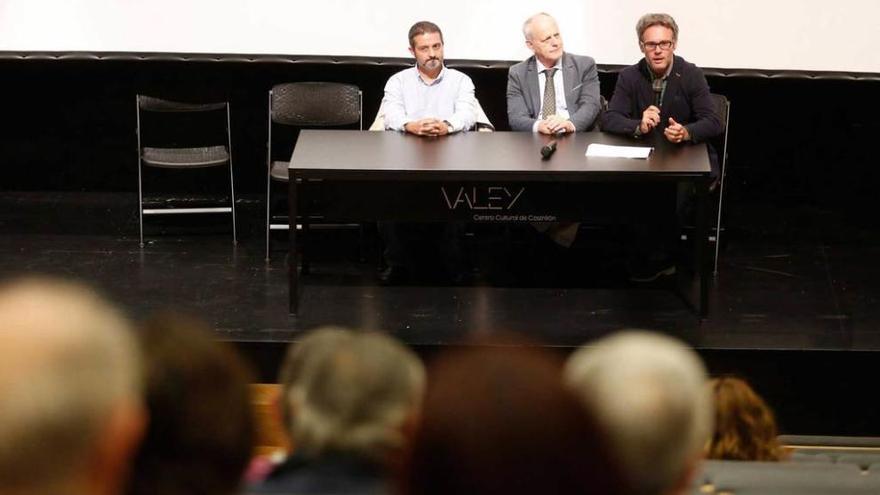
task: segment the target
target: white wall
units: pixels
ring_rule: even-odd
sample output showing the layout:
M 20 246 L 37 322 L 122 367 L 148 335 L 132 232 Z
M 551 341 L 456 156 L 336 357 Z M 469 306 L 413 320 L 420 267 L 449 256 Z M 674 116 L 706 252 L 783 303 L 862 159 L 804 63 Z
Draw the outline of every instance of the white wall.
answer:
M 435 21 L 445 31 L 447 59 L 519 60 L 529 54 L 522 41 L 521 23 L 528 15 L 543 9 L 557 16 L 568 51 L 591 55 L 601 64 L 630 64 L 639 58 L 634 29 L 635 20 L 647 11 L 665 11 L 676 17 L 681 29 L 678 53 L 704 67 L 880 72 L 880 0 L 556 0 L 546 3 L 517 0 L 449 0 L 431 3 L 393 0 L 0 0 L 0 50 L 31 51 L 110 51 L 269 54 L 408 57 L 406 33 L 412 22 L 424 19 Z

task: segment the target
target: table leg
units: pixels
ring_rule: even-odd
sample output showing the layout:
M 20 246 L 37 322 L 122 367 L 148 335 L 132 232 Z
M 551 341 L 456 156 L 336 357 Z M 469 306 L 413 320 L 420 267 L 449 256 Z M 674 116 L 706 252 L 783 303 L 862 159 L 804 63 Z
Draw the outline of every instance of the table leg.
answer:
M 707 318 L 709 306 L 708 296 L 709 282 L 709 274 L 707 268 L 706 258 L 708 239 L 708 181 L 700 181 L 696 183 L 697 201 L 695 243 L 695 269 L 699 279 L 699 296 L 698 313 L 701 318 Z
M 288 200 L 289 210 L 288 214 L 289 218 L 289 248 L 288 265 L 289 287 L 289 314 L 296 314 L 298 310 L 299 288 L 298 260 L 299 254 L 297 250 L 297 218 L 299 185 L 297 180 L 291 176 L 289 183 L 289 191 Z

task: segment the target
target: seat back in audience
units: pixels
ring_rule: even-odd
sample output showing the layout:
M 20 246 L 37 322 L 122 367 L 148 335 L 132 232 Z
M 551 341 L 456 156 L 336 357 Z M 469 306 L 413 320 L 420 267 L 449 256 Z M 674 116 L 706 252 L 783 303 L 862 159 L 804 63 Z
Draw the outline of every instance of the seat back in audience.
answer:
M 702 476 L 705 493 L 740 495 L 785 495 L 789 494 L 810 495 L 855 495 L 880 493 L 880 476 L 863 475 L 856 464 L 836 464 L 781 462 L 713 461 L 706 461 Z

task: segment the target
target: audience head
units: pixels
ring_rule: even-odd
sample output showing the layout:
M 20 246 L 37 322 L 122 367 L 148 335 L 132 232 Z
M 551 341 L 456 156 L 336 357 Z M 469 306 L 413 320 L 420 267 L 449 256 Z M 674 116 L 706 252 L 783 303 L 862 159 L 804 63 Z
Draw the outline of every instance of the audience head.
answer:
M 566 380 L 590 408 L 595 411 L 602 425 L 608 430 L 613 448 L 623 464 L 636 494 L 676 493 L 687 489 L 711 433 L 712 406 L 706 385 L 707 375 L 700 358 L 691 350 L 678 341 L 663 335 L 637 331 L 626 331 L 604 338 L 575 352 L 566 365 Z
M 724 377 L 711 380 L 709 385 L 714 398 L 715 408 L 715 430 L 707 450 L 707 457 L 713 459 L 761 461 L 778 461 L 784 457 L 782 448 L 777 439 L 777 429 L 773 413 L 760 396 L 742 379 L 731 377 Z
M 282 410 L 286 426 L 298 453 L 308 458 L 317 458 L 327 454 L 346 454 L 382 463 L 399 451 L 403 444 L 405 426 L 410 423 L 420 403 L 425 381 L 424 367 L 414 353 L 388 335 L 372 332 L 358 332 L 342 328 L 324 327 L 311 332 L 290 347 L 281 370 Z
M 128 463 L 143 431 L 145 416 L 142 405 L 137 354 L 129 323 L 118 310 L 90 289 L 72 282 L 46 278 L 31 278 L 12 281 L 0 287 L 0 445 L 0 493 L 105 494 L 119 493 L 127 473 Z
M 418 68 L 422 73 L 436 75 L 442 69 L 444 57 L 443 45 L 444 45 L 442 33 L 437 25 L 428 21 L 420 21 L 413 25 L 409 31 L 410 53 L 415 57 Z
M 429 369 L 429 380 L 422 414 L 401 469 L 400 487 L 403 494 L 441 495 L 496 493 L 509 495 L 545 493 L 622 493 L 619 470 L 606 449 L 606 442 L 595 421 L 572 393 L 563 386 L 561 360 L 541 348 L 520 346 L 490 346 L 478 344 L 474 347 L 450 352 L 438 358 Z
M 640 48 L 644 55 L 648 65 L 654 74 L 661 76 L 667 71 L 674 57 L 674 51 L 676 47 L 679 29 L 675 21 L 670 15 L 661 13 L 649 13 L 641 17 L 637 23 L 636 28 Z
M 139 338 L 144 366 L 146 403 L 150 416 L 150 423 L 144 440 L 134 460 L 127 491 L 129 495 L 139 494 L 188 495 L 193 494 L 220 495 L 236 493 L 241 484 L 242 474 L 251 456 L 254 445 L 254 430 L 249 393 L 250 372 L 230 345 L 216 340 L 209 328 L 201 321 L 175 314 L 163 314 L 149 320 L 140 328 Z
M 553 17 L 546 13 L 541 12 L 530 17 L 523 23 L 523 32 L 527 46 L 535 55 L 538 60 L 546 67 L 553 67 L 563 54 L 564 49 L 562 40 L 557 23 Z

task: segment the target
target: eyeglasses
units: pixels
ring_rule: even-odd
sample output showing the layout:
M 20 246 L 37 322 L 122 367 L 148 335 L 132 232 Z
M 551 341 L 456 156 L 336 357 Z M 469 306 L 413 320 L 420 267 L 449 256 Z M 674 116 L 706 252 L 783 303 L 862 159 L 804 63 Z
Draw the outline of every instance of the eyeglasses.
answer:
M 664 51 L 671 49 L 675 42 L 668 40 L 657 42 L 639 42 L 646 50 L 653 51 L 659 48 Z

